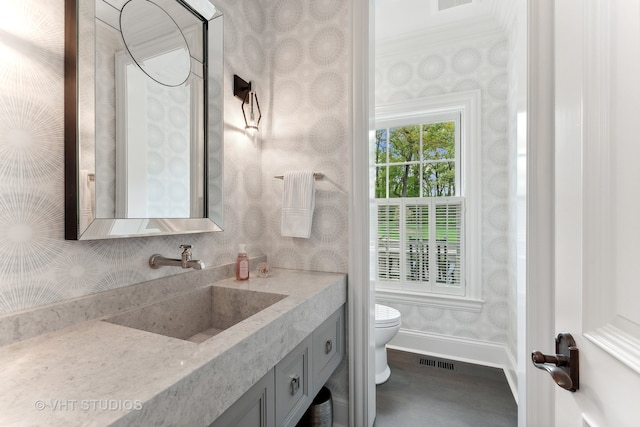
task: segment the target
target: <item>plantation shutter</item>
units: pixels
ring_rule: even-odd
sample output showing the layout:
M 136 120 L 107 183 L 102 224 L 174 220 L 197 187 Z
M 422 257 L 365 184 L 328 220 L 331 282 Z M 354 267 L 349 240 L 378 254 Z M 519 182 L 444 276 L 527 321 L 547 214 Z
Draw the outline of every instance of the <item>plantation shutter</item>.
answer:
M 394 204 L 379 204 L 377 212 L 378 216 L 378 232 L 377 245 L 378 267 L 378 279 L 386 281 L 400 281 L 400 246 L 399 242 L 400 232 L 400 205 L 396 203 Z
M 429 239 L 430 231 L 429 227 L 430 223 L 429 217 L 430 213 L 430 208 L 429 204 L 424 203 L 407 203 L 404 210 L 405 214 L 404 235 L 404 252 L 406 255 L 405 273 L 406 275 L 405 279 L 410 282 L 429 282 Z
M 400 289 L 411 292 L 429 292 L 453 295 L 464 295 L 464 197 L 449 197 L 445 198 L 377 199 L 377 276 L 378 284 L 389 289 Z
M 437 270 L 435 274 L 435 283 L 437 287 L 462 287 L 462 281 L 463 226 L 464 210 L 463 200 L 458 198 L 444 201 L 435 201 L 434 205 L 435 211 L 435 263 Z

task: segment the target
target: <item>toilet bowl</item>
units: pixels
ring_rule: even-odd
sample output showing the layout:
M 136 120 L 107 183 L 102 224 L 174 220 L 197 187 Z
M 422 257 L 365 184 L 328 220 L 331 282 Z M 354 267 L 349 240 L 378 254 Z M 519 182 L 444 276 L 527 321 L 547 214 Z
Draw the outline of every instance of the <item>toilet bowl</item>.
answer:
M 376 369 L 375 374 L 375 381 L 377 385 L 387 381 L 391 372 L 387 362 L 386 344 L 396 335 L 400 327 L 401 321 L 401 316 L 399 311 L 393 308 L 376 303 L 375 308 L 375 365 Z

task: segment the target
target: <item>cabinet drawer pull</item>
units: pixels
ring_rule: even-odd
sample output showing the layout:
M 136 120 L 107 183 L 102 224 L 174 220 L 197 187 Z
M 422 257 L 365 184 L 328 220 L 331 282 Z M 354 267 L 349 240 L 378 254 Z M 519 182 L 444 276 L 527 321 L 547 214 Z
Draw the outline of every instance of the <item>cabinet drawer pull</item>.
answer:
M 294 396 L 299 389 L 300 387 L 300 379 L 299 375 L 296 375 L 292 377 L 290 384 L 290 394 Z
M 327 340 L 325 344 L 325 354 L 329 354 L 332 350 L 333 346 L 332 345 L 332 340 Z

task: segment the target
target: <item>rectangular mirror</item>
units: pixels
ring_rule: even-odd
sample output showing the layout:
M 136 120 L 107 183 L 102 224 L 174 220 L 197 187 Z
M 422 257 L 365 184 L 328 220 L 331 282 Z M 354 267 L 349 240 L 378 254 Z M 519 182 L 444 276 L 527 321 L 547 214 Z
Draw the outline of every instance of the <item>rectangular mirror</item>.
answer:
M 207 0 L 65 0 L 65 239 L 84 240 L 221 231 L 223 184 L 223 17 Z

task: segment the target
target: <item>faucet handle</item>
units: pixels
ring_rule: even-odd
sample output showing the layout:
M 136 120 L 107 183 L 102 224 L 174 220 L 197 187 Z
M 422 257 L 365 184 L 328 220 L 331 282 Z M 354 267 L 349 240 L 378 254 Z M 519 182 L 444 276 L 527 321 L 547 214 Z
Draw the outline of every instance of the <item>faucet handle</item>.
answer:
M 191 250 L 192 246 L 187 244 L 183 244 L 179 247 L 183 249 L 183 251 L 181 255 L 183 263 L 187 261 L 191 260 L 192 255 Z M 183 269 L 187 267 L 183 265 Z
M 192 255 L 191 250 L 192 246 L 187 244 L 183 244 L 179 247 L 183 249 L 183 251 L 181 255 L 181 262 L 182 268 L 188 268 L 187 262 L 191 261 Z

